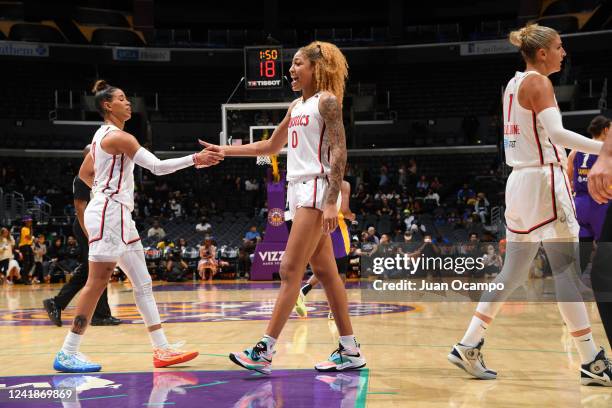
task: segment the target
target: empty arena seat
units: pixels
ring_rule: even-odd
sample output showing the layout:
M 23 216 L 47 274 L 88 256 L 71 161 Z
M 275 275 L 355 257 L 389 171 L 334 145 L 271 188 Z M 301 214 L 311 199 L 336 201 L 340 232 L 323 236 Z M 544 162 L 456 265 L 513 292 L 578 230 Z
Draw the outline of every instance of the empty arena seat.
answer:
M 333 33 L 333 29 L 331 28 L 318 28 L 314 30 L 315 39 L 317 40 L 324 41 L 328 41 L 333 40 L 334 35 Z
M 141 47 L 145 45 L 143 41 L 134 31 L 126 29 L 104 28 L 98 28 L 92 33 L 91 43 L 98 45 L 113 45 L 126 46 Z
M 289 46 L 296 45 L 297 43 L 297 31 L 294 29 L 283 29 L 281 33 L 281 39 L 284 44 Z
M 245 30 L 241 30 L 231 29 L 228 32 L 229 47 L 243 47 L 245 44 Z
M 19 21 L 24 20 L 24 7 L 23 3 L 5 2 L 7 3 L 0 3 L 0 20 Z
M 245 35 L 245 39 L 246 45 L 259 45 L 264 44 L 265 38 L 265 34 L 263 30 L 249 29 L 247 29 Z
M 577 17 L 573 16 L 563 16 L 559 17 L 550 17 L 540 18 L 537 22 L 539 24 L 553 28 L 560 33 L 568 33 L 577 32 L 579 27 Z
M 209 46 L 222 47 L 227 46 L 228 42 L 228 30 L 220 29 L 209 29 L 208 32 L 208 42 Z
M 120 13 L 115 11 L 84 8 L 77 8 L 74 14 L 74 18 L 79 24 L 93 26 L 105 26 L 130 28 L 130 25 L 125 16 Z
M 8 39 L 16 41 L 42 42 L 53 43 L 62 43 L 66 42 L 64 36 L 54 27 L 48 25 L 33 23 L 17 23 L 12 25 L 9 34 Z

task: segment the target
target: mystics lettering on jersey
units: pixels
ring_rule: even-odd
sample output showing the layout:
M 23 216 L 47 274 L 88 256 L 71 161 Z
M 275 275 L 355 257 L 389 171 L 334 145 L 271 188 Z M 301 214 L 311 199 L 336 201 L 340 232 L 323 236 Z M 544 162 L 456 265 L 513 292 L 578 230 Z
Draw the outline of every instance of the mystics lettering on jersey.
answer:
M 287 169 L 287 181 L 294 181 L 306 180 L 324 176 L 330 173 L 330 155 L 329 140 L 325 130 L 325 123 L 319 111 L 320 94 L 318 93 L 305 100 L 299 99 L 292 110 L 288 130 Z

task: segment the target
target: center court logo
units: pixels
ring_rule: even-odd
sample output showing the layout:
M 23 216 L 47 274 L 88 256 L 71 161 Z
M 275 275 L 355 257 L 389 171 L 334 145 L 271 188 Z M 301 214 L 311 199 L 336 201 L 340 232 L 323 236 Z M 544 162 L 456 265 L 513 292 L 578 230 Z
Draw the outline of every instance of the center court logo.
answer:
M 268 221 L 272 226 L 277 227 L 281 226 L 285 222 L 284 217 L 284 212 L 282 209 L 278 208 L 273 208 L 269 211 L 268 216 Z

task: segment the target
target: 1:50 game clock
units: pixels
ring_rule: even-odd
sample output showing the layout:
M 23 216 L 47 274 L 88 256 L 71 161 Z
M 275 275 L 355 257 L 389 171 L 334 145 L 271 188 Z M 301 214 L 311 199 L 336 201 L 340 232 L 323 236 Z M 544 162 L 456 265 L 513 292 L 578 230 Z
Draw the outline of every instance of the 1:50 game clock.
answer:
M 245 86 L 247 90 L 270 89 L 278 89 L 282 88 L 282 70 L 283 66 L 282 59 L 282 47 L 278 46 L 255 46 L 244 48 L 245 70 Z

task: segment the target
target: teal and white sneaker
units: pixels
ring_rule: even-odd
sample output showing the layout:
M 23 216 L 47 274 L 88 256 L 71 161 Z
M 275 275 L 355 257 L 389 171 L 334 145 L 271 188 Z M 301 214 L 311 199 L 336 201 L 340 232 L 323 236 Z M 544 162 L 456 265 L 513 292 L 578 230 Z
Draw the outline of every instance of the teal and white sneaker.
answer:
M 97 372 L 101 370 L 101 365 L 91 362 L 83 353 L 68 354 L 60 350 L 56 355 L 53 365 L 53 368 L 59 372 L 74 373 Z
M 274 353 L 268 350 L 268 345 L 263 341 L 259 341 L 254 347 L 243 351 L 244 352 L 238 352 L 230 353 L 229 357 L 231 361 L 240 366 L 249 370 L 253 370 L 265 374 L 270 374 L 272 370 L 271 369 L 272 358 Z
M 326 361 L 316 364 L 315 369 L 321 372 L 334 372 L 350 370 L 356 370 L 362 368 L 366 365 L 366 360 L 360 353 L 359 347 L 353 350 L 348 350 L 343 347 L 341 343 L 339 346 L 330 356 Z

